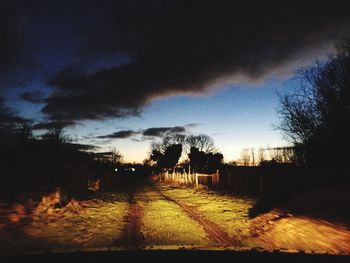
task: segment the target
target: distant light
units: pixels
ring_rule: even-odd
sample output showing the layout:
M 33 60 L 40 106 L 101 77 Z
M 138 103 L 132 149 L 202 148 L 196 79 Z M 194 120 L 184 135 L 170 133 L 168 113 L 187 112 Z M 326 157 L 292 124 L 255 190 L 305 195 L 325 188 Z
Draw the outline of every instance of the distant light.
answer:
M 131 168 L 131 169 L 134 173 L 135 169 L 135 168 Z
M 119 171 L 118 170 L 118 168 L 115 168 L 115 172 Z

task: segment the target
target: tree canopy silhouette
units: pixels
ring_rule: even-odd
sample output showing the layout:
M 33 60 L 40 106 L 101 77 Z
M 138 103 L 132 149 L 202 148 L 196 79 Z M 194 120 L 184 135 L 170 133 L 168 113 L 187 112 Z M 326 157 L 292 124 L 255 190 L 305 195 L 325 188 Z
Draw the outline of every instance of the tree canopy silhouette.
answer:
M 202 151 L 195 147 L 191 147 L 190 152 L 188 155 L 192 169 L 197 172 L 205 172 L 212 173 L 216 171 L 220 166 L 222 162 L 223 158 L 223 156 L 221 153 L 213 152 L 206 153 Z
M 305 163 L 311 165 L 321 167 L 326 165 L 340 167 L 345 167 L 347 163 L 347 155 L 339 153 L 339 149 L 349 150 L 350 144 L 350 41 L 345 41 L 337 47 L 337 53 L 329 57 L 327 63 L 317 63 L 316 65 L 300 71 L 300 75 L 303 80 L 303 84 L 295 94 L 287 95 L 281 97 L 281 107 L 279 112 L 282 120 L 278 128 L 281 130 L 285 137 L 294 143 L 297 148 L 302 150 Z
M 216 150 L 214 146 L 214 140 L 209 136 L 205 134 L 202 134 L 198 135 L 191 135 L 187 136 L 184 142 L 186 147 L 190 151 L 192 147 L 194 147 L 198 149 L 200 151 L 207 153 L 211 152 L 215 152 Z
M 214 145 L 214 140 L 210 136 L 203 134 L 198 135 L 189 135 L 185 140 L 185 144 L 188 149 L 189 147 L 188 157 L 190 161 L 190 164 L 193 170 L 197 172 L 210 172 L 208 173 L 215 172 L 219 168 L 224 156 L 220 153 L 218 153 Z
M 201 151 L 196 147 L 191 147 L 190 150 L 189 154 L 188 152 L 188 157 L 190 161 L 190 164 L 193 170 L 198 172 L 202 172 L 204 169 L 206 165 L 206 154 L 202 151 Z
M 203 134 L 197 135 L 190 135 L 186 137 L 181 134 L 165 135 L 161 142 L 152 142 L 150 159 L 156 162 L 159 168 L 173 168 L 179 160 L 182 154 L 183 146 L 186 150 L 190 165 L 193 170 L 197 172 L 215 172 L 220 166 L 224 156 L 215 149 L 213 139 L 207 135 Z
M 175 135 L 171 136 L 165 136 L 162 141 L 163 142 L 159 143 L 153 142 L 151 146 L 152 149 L 150 157 L 151 160 L 155 161 L 160 168 L 173 168 L 177 164 L 179 159 L 180 159 L 182 152 L 182 147 L 183 137 L 178 135 Z

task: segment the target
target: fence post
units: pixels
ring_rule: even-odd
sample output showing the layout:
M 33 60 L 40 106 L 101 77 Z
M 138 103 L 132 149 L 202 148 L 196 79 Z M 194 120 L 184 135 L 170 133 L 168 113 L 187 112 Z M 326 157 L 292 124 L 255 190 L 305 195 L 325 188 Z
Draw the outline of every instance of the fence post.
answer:
M 198 175 L 199 174 L 195 173 L 195 179 L 196 187 L 198 187 Z

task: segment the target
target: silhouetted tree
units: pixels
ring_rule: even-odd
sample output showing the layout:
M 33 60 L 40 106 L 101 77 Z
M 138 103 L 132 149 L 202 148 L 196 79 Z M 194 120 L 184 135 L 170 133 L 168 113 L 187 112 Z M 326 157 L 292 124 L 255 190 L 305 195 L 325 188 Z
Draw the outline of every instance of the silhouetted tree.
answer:
M 251 165 L 254 166 L 256 165 L 255 149 L 253 148 L 250 149 L 251 161 Z
M 161 166 L 163 163 L 164 156 L 162 152 L 160 150 L 154 149 L 153 149 L 151 153 L 150 158 L 152 161 L 156 162 L 158 166 Z
M 42 136 L 43 139 L 56 144 L 61 144 L 66 143 L 70 141 L 68 136 L 64 133 L 63 127 L 57 126 L 58 127 L 53 127 L 51 128 L 43 135 Z
M 26 142 L 33 137 L 32 128 L 30 124 L 28 122 L 24 121 L 17 124 L 16 127 L 15 131 L 17 136 L 21 142 Z
M 222 163 L 224 156 L 220 153 L 208 153 L 207 155 L 206 153 L 207 163 L 206 171 L 210 173 L 214 173 L 219 168 Z
M 111 153 L 111 162 L 115 164 L 117 164 L 121 163 L 122 159 L 123 159 L 123 155 L 115 148 L 112 148 Z
M 197 172 L 202 172 L 205 170 L 206 162 L 206 156 L 205 152 L 199 150 L 199 149 L 195 147 L 191 147 L 188 156 L 190 163 L 192 169 Z
M 197 172 L 205 172 L 210 173 L 215 172 L 218 168 L 219 170 L 221 163 L 222 165 L 223 155 L 220 153 L 211 153 L 213 152 L 206 153 L 202 151 L 199 151 L 199 149 L 195 147 L 191 147 L 190 152 L 188 156 L 190 160 L 190 164 L 193 170 Z
M 164 153 L 164 161 L 163 166 L 169 168 L 173 168 L 177 164 L 180 157 L 181 157 L 182 151 L 182 145 L 180 144 L 174 144 L 167 147 Z
M 215 148 L 214 141 L 210 136 L 203 134 L 198 135 L 191 135 L 187 136 L 184 143 L 187 149 L 187 153 L 190 163 L 192 169 L 197 172 L 213 172 L 220 167 L 223 159 L 223 155 L 217 152 L 217 149 Z
M 157 162 L 158 167 L 163 168 L 173 168 L 178 162 L 182 154 L 182 143 L 184 139 L 185 138 L 181 136 L 176 134 L 174 135 L 168 135 L 164 137 L 163 136 L 162 142 L 152 142 L 151 146 L 151 150 L 150 159 L 153 161 Z
M 339 45 L 337 54 L 330 56 L 328 61 L 323 64 L 319 63 L 307 69 L 300 71 L 300 75 L 304 81 L 298 92 L 294 94 L 281 97 L 281 108 L 279 112 L 282 120 L 278 128 L 283 132 L 285 138 L 293 142 L 297 149 L 302 150 L 306 163 L 313 166 L 347 166 L 348 159 L 347 155 L 333 154 L 342 149 L 349 149 L 350 145 L 350 50 L 349 40 Z
M 187 149 L 188 153 L 192 147 L 194 147 L 198 149 L 200 151 L 205 152 L 203 153 L 215 152 L 216 150 L 214 146 L 214 141 L 210 136 L 203 134 L 199 134 L 201 135 L 190 135 L 186 137 L 185 141 L 185 145 Z
M 183 146 L 185 139 L 186 136 L 182 134 L 169 134 L 171 135 L 166 135 L 162 140 L 161 146 L 164 150 L 168 147 L 172 145 L 178 144 Z
M 258 161 L 258 165 L 260 165 L 266 160 L 266 156 L 265 149 L 261 148 L 259 148 L 258 151 L 258 157 L 257 155 L 258 160 L 256 161 Z
M 31 125 L 30 127 L 31 121 L 22 117 L 18 116 L 12 109 L 5 104 L 4 98 L 0 94 L 0 144 L 5 143 L 5 144 L 10 143 L 14 143 L 19 141 L 22 142 L 26 141 L 31 138 L 32 134 Z
M 252 162 L 251 154 L 250 153 L 249 149 L 244 149 L 241 151 L 240 158 L 240 163 L 244 166 L 250 166 Z
M 188 149 L 187 153 L 189 160 L 192 169 L 198 172 L 204 172 L 215 171 L 221 165 L 223 158 L 222 153 L 217 153 L 214 146 L 214 142 L 212 138 L 204 134 L 195 136 L 196 135 L 185 136 L 181 134 L 176 134 L 172 135 L 166 135 L 161 142 L 152 142 L 151 149 L 150 160 L 157 162 L 158 167 L 165 168 L 171 168 L 176 165 L 182 155 L 183 145 Z

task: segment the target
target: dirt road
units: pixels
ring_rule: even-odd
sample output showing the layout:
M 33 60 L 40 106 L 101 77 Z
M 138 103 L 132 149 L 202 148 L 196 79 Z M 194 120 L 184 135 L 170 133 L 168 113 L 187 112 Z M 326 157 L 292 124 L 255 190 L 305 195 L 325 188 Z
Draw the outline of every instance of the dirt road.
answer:
M 125 223 L 123 233 L 119 238 L 115 240 L 114 245 L 117 246 L 122 246 L 131 249 L 137 249 L 141 245 L 142 239 L 141 231 L 142 217 L 143 213 L 142 209 L 136 202 L 133 192 L 129 192 L 129 210 L 127 214 L 124 218 Z
M 200 215 L 201 214 L 197 211 L 196 207 L 185 204 L 182 204 L 164 194 L 161 194 L 165 199 L 176 204 L 191 218 L 200 224 L 203 228 L 209 237 L 220 246 L 225 247 L 240 247 L 241 243 L 238 241 L 233 239 L 217 225 L 213 222 L 207 219 Z

